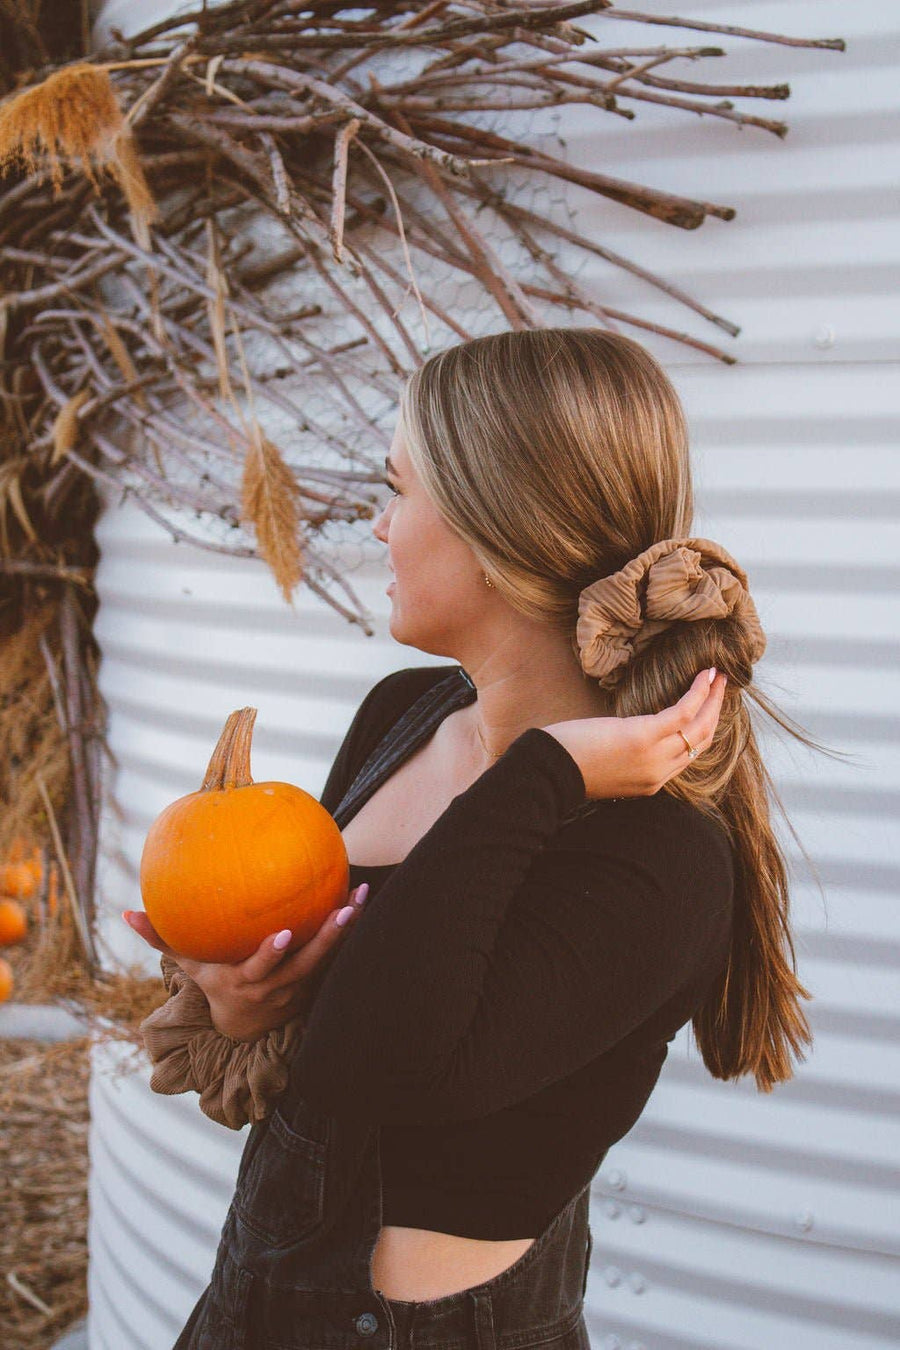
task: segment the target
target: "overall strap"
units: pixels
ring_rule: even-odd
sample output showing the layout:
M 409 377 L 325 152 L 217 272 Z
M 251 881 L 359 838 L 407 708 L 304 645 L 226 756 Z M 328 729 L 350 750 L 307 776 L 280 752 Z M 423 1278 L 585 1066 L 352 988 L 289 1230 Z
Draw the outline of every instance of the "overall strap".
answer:
M 475 688 L 468 676 L 460 669 L 426 690 L 385 734 L 365 761 L 332 816 L 340 829 L 355 813 L 399 764 L 411 755 L 414 751 L 452 711 L 474 701 L 476 694 Z

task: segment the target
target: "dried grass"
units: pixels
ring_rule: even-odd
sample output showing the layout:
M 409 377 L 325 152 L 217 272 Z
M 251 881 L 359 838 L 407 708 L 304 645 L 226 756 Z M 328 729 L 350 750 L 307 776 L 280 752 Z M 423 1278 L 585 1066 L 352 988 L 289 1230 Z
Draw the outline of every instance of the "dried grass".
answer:
M 252 442 L 246 456 L 242 486 L 242 519 L 254 526 L 260 554 L 269 565 L 286 601 L 293 604 L 292 592 L 302 575 L 302 553 L 299 541 L 299 493 L 296 482 L 277 447 L 264 435 L 257 424 Z
M 119 970 L 90 970 L 85 951 L 84 926 L 89 920 L 79 908 L 56 817 L 64 818 L 72 806 L 70 745 L 63 727 L 65 720 L 64 662 L 54 646 L 58 641 L 58 616 L 56 604 L 47 602 L 29 614 L 19 629 L 0 642 L 0 858 L 9 858 L 18 840 L 28 858 L 36 847 L 42 862 L 42 882 L 33 898 L 23 900 L 29 927 L 25 941 L 3 950 L 14 974 L 13 1001 L 28 1003 L 57 1003 L 83 1020 L 85 1028 L 101 1041 L 122 1039 L 141 1051 L 139 1023 L 166 999 L 161 976 L 148 977 L 138 964 Z
M 28 1039 L 0 1040 L 0 1172 L 4 1181 L 0 1205 L 0 1345 L 5 1350 L 47 1350 L 64 1331 L 87 1313 L 87 1203 L 90 1049 L 92 1042 L 127 1042 L 133 1051 L 116 1058 L 110 1077 L 127 1076 L 145 1061 L 139 1024 L 168 997 L 161 977 L 148 977 L 137 966 L 92 980 L 87 973 L 72 911 L 62 896 L 54 906 L 51 868 L 45 885 L 32 900 L 23 902 L 29 915 L 29 933 L 23 942 L 3 950 L 15 972 L 14 1000 L 26 1003 L 58 1003 L 83 1020 L 85 1035 L 54 1044 Z
M 89 1037 L 51 1045 L 31 1040 L 0 1040 L 0 1171 L 4 1180 L 0 1210 L 0 1342 L 5 1350 L 48 1350 L 69 1326 L 87 1313 L 87 1229 Z
M 65 808 L 70 780 L 68 747 L 55 707 L 53 686 L 41 646 L 56 618 L 55 606 L 48 602 L 29 615 L 19 630 L 0 641 L 0 855 L 5 856 L 17 836 L 25 835 L 29 851 L 39 841 L 35 834 L 37 823 L 45 814 L 39 784 L 42 777 L 56 811 Z
M 52 426 L 53 450 L 50 460 L 50 468 L 54 467 L 69 451 L 75 448 L 78 434 L 78 410 L 91 397 L 91 390 L 84 388 L 73 395 L 62 407 L 56 417 Z
M 31 175 L 38 175 L 48 165 L 55 195 L 62 193 L 63 168 L 79 163 L 97 193 L 101 193 L 96 169 L 110 173 L 120 185 L 142 236 L 148 238 L 145 227 L 157 218 L 157 209 L 134 145 L 131 130 L 122 113 L 108 72 L 87 62 L 68 66 L 51 74 L 38 85 L 23 90 L 0 106 L 0 169 L 19 164 Z
M 29 933 L 24 942 L 4 950 L 15 974 L 14 1000 L 25 1003 L 56 1003 L 83 1021 L 85 1031 L 102 1043 L 112 1040 L 130 1044 L 137 1053 L 124 1059 L 129 1073 L 139 1061 L 144 1049 L 139 1029 L 141 1021 L 165 1002 L 167 995 L 161 976 L 148 976 L 142 966 L 136 963 L 119 970 L 103 970 L 92 976 L 87 967 L 72 908 L 63 892 L 53 914 L 43 897 L 49 889 L 51 869 L 45 887 L 33 900 L 23 902 L 29 915 Z

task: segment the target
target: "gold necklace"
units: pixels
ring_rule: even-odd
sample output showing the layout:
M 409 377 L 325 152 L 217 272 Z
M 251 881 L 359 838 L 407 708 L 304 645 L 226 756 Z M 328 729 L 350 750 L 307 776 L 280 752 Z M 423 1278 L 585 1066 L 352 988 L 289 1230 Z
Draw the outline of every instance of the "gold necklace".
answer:
M 488 756 L 494 758 L 499 758 L 504 753 L 503 751 L 495 753 L 490 751 L 486 745 L 477 722 L 476 723 L 476 731 L 483 748 Z

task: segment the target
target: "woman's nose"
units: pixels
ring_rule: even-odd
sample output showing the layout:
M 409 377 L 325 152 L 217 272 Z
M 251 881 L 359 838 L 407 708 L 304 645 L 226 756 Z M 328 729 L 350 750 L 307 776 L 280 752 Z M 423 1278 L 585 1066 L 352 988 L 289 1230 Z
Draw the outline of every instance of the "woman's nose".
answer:
M 375 518 L 373 525 L 373 533 L 384 542 L 387 542 L 387 533 L 384 521 L 388 511 L 390 502 L 381 509 L 381 510 Z

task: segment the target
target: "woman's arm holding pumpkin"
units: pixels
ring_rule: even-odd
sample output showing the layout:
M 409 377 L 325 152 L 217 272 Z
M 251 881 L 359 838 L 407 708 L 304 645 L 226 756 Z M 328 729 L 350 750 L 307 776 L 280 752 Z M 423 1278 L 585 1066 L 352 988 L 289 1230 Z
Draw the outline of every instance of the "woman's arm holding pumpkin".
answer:
M 250 978 L 240 998 L 218 998 L 215 1014 L 204 988 L 187 972 L 193 964 L 196 975 L 200 965 L 173 953 L 159 937 L 144 911 L 124 911 L 123 917 L 137 934 L 161 953 L 161 970 L 169 999 L 140 1024 L 144 1045 L 154 1066 L 150 1088 L 164 1095 L 198 1091 L 201 1110 L 219 1123 L 235 1129 L 268 1116 L 274 1100 L 286 1086 L 286 1067 L 305 1025 L 305 1015 L 298 1011 L 293 1017 L 274 981 L 299 980 L 310 963 L 309 943 L 286 958 L 274 956 L 274 934 L 265 940 L 243 973 Z M 357 770 L 366 734 L 371 738 L 370 711 L 407 673 L 399 671 L 378 681 L 367 694 L 351 722 L 334 759 L 320 798 L 326 809 L 334 810 Z M 331 941 L 320 942 L 319 980 L 306 991 L 312 996 L 328 964 L 324 957 L 345 930 L 335 928 L 330 914 L 324 927 L 331 925 Z
M 142 911 L 132 915 L 135 929 L 161 953 L 161 968 L 169 999 L 141 1023 L 143 1042 L 154 1068 L 150 1088 L 164 1095 L 198 1091 L 201 1110 L 219 1123 L 235 1129 L 267 1117 L 275 1099 L 285 1089 L 290 1059 L 304 1032 L 307 1008 L 334 955 L 341 934 L 348 930 L 334 927 L 331 915 L 314 939 L 286 957 L 272 950 L 269 938 L 242 966 L 245 983 L 241 993 L 224 1004 L 229 1025 L 245 1034 L 233 1037 L 217 1021 L 205 990 L 180 964 L 201 966 L 177 956 L 163 943 Z M 284 997 L 273 989 L 273 981 L 293 983 L 303 1007 L 286 1015 Z M 247 1035 L 249 1022 L 261 1020 L 264 1028 Z M 225 977 L 234 979 L 234 967 L 222 967 Z
M 319 950 L 307 946 L 285 957 L 274 954 L 274 933 L 260 947 L 255 955 L 235 970 L 210 963 L 205 967 L 170 950 L 158 935 L 144 911 L 125 911 L 122 918 L 150 945 L 162 953 L 163 977 L 171 1000 L 187 989 L 182 1005 L 162 1007 L 146 1023 L 155 1055 L 185 1049 L 190 1034 L 211 1029 L 227 1043 L 254 1042 L 291 1021 L 301 1008 L 290 1008 L 291 987 L 311 975 L 310 963 L 318 966 L 316 981 L 306 989 L 312 996 L 327 966 L 326 957 L 342 931 L 331 927 L 335 914 L 330 915 L 317 940 Z M 376 682 L 361 702 L 339 746 L 320 797 L 320 803 L 333 814 L 370 750 L 407 704 L 438 678 L 445 678 L 447 672 L 414 667 L 390 673 Z M 192 1088 L 185 1072 L 179 1079 L 185 1085 L 168 1089 L 182 1092 Z M 201 1017 L 200 1027 L 191 1025 L 191 1018 Z
M 237 963 L 200 962 L 179 953 L 166 944 L 156 931 L 145 911 L 123 911 L 123 917 L 131 928 L 203 992 L 213 1028 L 234 1041 L 254 1041 L 306 1012 L 347 928 L 346 920 L 356 916 L 360 886 L 347 897 L 348 903 L 330 912 L 312 939 L 290 952 L 285 950 L 290 940 L 290 930 L 268 936 L 251 956 Z M 337 918 L 345 909 L 349 912 L 339 925 Z

